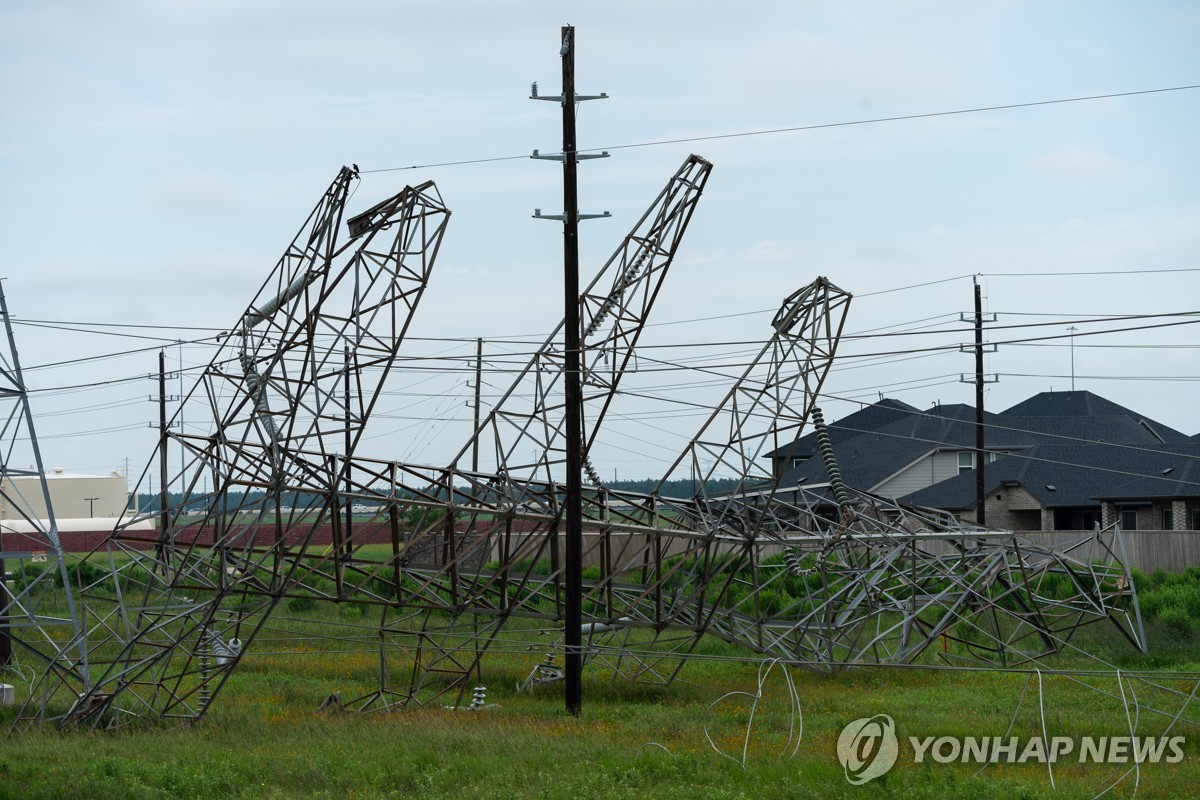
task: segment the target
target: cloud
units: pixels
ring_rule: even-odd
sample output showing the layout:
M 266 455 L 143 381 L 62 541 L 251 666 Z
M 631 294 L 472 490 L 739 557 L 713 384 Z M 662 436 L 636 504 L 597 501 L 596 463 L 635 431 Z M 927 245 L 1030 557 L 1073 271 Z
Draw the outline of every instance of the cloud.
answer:
M 1072 183 L 1099 183 L 1121 178 L 1124 172 L 1119 161 L 1097 148 L 1061 148 L 1054 151 L 1036 156 L 1028 161 L 1028 167 L 1034 174 L 1057 181 Z
M 149 199 L 157 206 L 187 213 L 214 214 L 225 214 L 239 211 L 243 205 L 240 194 L 234 185 L 222 177 L 206 173 L 181 173 L 161 180 L 148 187 Z
M 906 245 L 898 241 L 892 240 L 878 239 L 860 242 L 855 247 L 855 256 L 863 260 L 890 263 L 907 263 L 914 261 L 914 255 Z

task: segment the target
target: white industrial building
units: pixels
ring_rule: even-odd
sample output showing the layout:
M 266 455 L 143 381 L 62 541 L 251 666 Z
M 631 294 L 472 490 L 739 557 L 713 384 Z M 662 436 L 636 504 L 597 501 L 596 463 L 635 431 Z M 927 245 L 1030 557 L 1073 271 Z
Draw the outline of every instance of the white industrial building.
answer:
M 129 504 L 128 482 L 125 476 L 115 470 L 104 476 L 69 474 L 59 467 L 46 474 L 46 483 L 56 519 L 60 525 L 69 520 L 74 521 L 99 520 L 110 527 Z M 6 478 L 0 486 L 0 521 L 10 522 L 24 519 L 27 515 L 43 520 L 48 518 L 41 482 L 37 475 Z

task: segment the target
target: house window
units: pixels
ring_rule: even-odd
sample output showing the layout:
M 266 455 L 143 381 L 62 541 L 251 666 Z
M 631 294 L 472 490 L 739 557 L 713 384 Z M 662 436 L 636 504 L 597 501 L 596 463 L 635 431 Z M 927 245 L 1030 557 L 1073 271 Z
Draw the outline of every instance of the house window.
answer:
M 1191 521 L 1190 529 L 1200 531 L 1200 508 L 1193 508 L 1190 513 Z
M 809 459 L 806 457 L 798 457 L 792 459 L 792 464 L 790 465 L 794 468 L 799 466 Z
M 1137 530 L 1137 510 L 1122 510 L 1120 513 L 1120 527 L 1124 530 Z
M 958 474 L 975 469 L 975 456 L 976 454 L 974 450 L 968 450 L 966 451 L 958 451 L 957 456 Z M 1008 454 L 997 452 L 985 451 L 983 462 L 985 464 L 992 463 Z
M 1161 530 L 1168 531 L 1173 529 L 1173 513 L 1172 508 L 1168 506 L 1168 507 L 1162 509 L 1162 523 Z

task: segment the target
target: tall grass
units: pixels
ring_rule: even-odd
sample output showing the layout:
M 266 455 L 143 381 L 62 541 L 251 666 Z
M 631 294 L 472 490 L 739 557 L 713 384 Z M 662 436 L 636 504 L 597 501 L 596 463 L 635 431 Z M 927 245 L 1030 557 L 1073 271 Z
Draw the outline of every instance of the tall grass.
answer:
M 482 711 L 450 710 L 437 703 L 395 713 L 317 712 L 321 699 L 337 691 L 347 698 L 376 689 L 377 655 L 366 646 L 307 639 L 303 630 L 332 623 L 334 612 L 323 609 L 306 620 L 296 617 L 293 638 L 267 636 L 243 662 L 210 713 L 199 724 L 183 727 L 153 726 L 114 733 L 36 731 L 12 736 L 0 746 L 0 798 L 67 799 L 214 798 L 470 797 L 475 798 L 731 798 L 862 797 L 869 793 L 898 797 L 1092 797 L 1113 770 L 1105 765 L 1059 764 L 1052 792 L 1044 765 L 995 765 L 976 777 L 975 765 L 912 764 L 911 754 L 882 779 L 864 789 L 847 784 L 834 750 L 839 731 L 851 720 L 880 713 L 893 715 L 901 735 L 998 735 L 1037 736 L 1042 731 L 1041 705 L 1050 736 L 1122 735 L 1129 727 L 1115 677 L 1072 679 L 1045 675 L 1041 702 L 1028 674 L 863 668 L 829 676 L 792 672 L 802 711 L 802 738 L 795 758 L 784 756 L 795 723 L 781 671 L 768 680 L 756 707 L 747 693 L 724 697 L 731 690 L 754 693 L 758 667 L 737 647 L 706 638 L 678 680 L 667 687 L 609 680 L 601 662 L 592 662 L 585 677 L 584 714 L 576 720 L 564 712 L 560 685 L 552 684 L 517 693 L 516 688 L 542 654 L 498 652 L 487 662 L 488 707 Z M 1187 726 L 1186 762 L 1143 766 L 1138 797 L 1189 797 L 1200 780 L 1200 728 Z M 1141 700 L 1175 711 L 1180 698 L 1138 682 Z M 1166 719 L 1142 713 L 1136 733 L 1156 736 L 1167 727 Z M 753 711 L 745 768 L 712 749 L 708 737 L 724 752 L 739 760 Z M 1163 687 L 1188 692 L 1195 683 L 1162 679 Z M 1197 661 L 1194 650 L 1181 654 L 1174 667 Z M 1130 796 L 1133 777 L 1118 787 L 1117 796 Z M 1184 716 L 1200 724 L 1200 704 Z M 401 680 L 408 665 L 397 663 L 393 677 Z M 16 711 L 5 709 L 0 722 L 12 721 Z

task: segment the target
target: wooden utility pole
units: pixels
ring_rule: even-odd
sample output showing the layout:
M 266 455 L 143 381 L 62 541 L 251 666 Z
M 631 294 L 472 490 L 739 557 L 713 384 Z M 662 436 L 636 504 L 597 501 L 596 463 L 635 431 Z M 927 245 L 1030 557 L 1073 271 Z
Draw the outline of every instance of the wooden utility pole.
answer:
M 474 430 L 477 434 L 473 437 L 472 454 L 472 472 L 478 472 L 479 440 L 478 432 L 480 423 L 481 383 L 482 361 L 482 338 L 477 338 L 474 396 Z
M 7 609 L 11 601 L 7 589 L 6 582 L 7 578 L 5 560 L 0 557 L 0 668 L 10 665 L 12 648 Z
M 159 468 L 160 486 L 160 509 L 159 560 L 165 571 L 169 552 L 170 528 L 168 470 L 168 427 L 166 411 L 167 394 L 166 387 L 165 352 L 160 350 L 159 359 L 158 391 L 160 448 Z
M 540 209 L 535 209 L 534 218 L 562 220 L 564 233 L 564 431 L 566 458 L 565 494 L 563 510 L 565 534 L 563 560 L 565 666 L 564 671 L 565 708 L 574 716 L 581 712 L 582 633 L 582 529 L 581 512 L 583 451 L 582 430 L 581 343 L 578 266 L 578 222 L 583 219 L 611 216 L 607 211 L 602 214 L 580 214 L 578 209 L 577 162 L 582 159 L 607 157 L 607 153 L 577 154 L 575 108 L 577 102 L 607 98 L 607 94 L 577 96 L 574 85 L 574 27 L 565 25 L 561 30 L 562 92 L 559 97 L 539 96 L 536 82 L 532 86 L 531 99 L 560 102 L 562 108 L 563 146 L 561 156 L 533 154 L 534 159 L 561 160 L 563 164 L 564 209 L 562 215 L 542 215 Z
M 975 473 L 976 485 L 977 523 L 981 526 L 986 525 L 986 504 L 984 474 L 985 461 L 984 416 L 983 332 L 983 322 L 980 286 L 976 280 L 974 284 L 975 335 L 975 367 L 976 421 L 975 453 L 976 465 Z
M 561 30 L 563 144 L 564 218 L 565 402 L 566 470 L 566 535 L 564 559 L 565 617 L 565 703 L 568 714 L 581 714 L 582 694 L 582 523 L 581 519 L 582 469 L 582 394 L 580 382 L 580 356 L 578 210 L 574 71 L 574 28 L 565 25 Z

